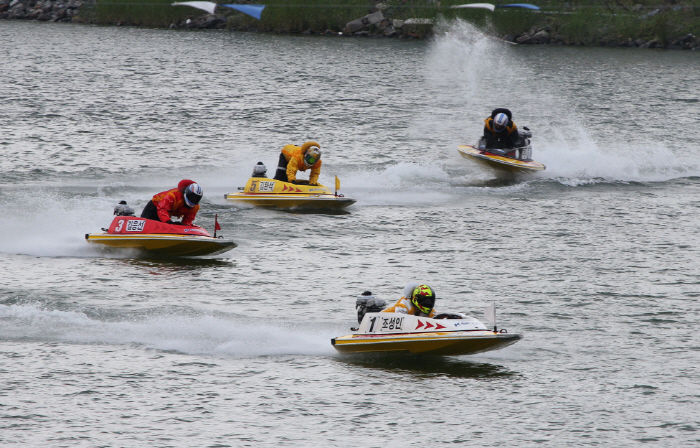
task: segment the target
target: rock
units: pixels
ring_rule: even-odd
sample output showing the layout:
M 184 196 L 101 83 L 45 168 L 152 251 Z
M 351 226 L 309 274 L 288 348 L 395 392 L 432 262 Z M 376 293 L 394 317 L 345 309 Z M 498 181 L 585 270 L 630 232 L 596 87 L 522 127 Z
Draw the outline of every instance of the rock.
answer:
M 521 44 L 527 44 L 531 43 L 531 36 L 528 34 L 526 33 L 520 36 L 516 39 L 516 43 Z
M 398 33 L 393 27 L 387 27 L 384 31 L 384 36 L 387 37 L 395 37 L 399 34 Z
M 677 40 L 676 38 L 676 42 L 680 44 L 688 42 L 693 40 L 695 36 L 694 35 L 689 33 L 689 34 L 686 35 L 678 38 Z
M 403 26 L 410 25 L 431 25 L 433 24 L 433 20 L 429 18 L 409 18 L 411 19 L 406 19 L 403 24 Z
M 404 22 L 403 20 L 395 19 L 393 19 L 392 22 L 393 26 L 395 29 L 399 29 L 403 26 Z
M 302 32 L 303 35 L 310 35 L 314 34 L 313 30 L 310 28 Z
M 346 24 L 345 30 L 350 33 L 355 33 L 355 32 L 374 24 L 381 22 L 384 18 L 382 11 L 378 11 L 368 15 L 350 22 Z
M 518 37 L 515 35 L 510 34 L 503 37 L 503 40 L 510 42 L 516 42 L 516 40 L 514 40 Z
M 220 20 L 220 19 L 213 15 L 209 15 L 199 26 L 201 28 L 209 29 L 214 28 L 219 24 Z
M 539 31 L 534 35 L 533 35 L 530 42 L 528 43 L 540 44 L 544 44 L 549 43 L 550 37 L 549 38 L 549 33 L 547 31 L 541 30 L 543 31 Z

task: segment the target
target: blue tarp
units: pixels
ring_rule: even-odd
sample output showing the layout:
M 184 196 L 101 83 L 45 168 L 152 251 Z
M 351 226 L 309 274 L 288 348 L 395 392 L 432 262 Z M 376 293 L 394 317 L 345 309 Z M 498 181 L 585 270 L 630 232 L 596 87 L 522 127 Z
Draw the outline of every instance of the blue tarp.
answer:
M 227 7 L 236 10 L 253 17 L 259 20 L 261 19 L 261 14 L 265 7 L 265 5 L 245 4 L 221 4 L 220 6 Z
M 541 9 L 537 6 L 530 4 L 506 4 L 504 5 L 496 5 L 496 8 L 521 8 L 535 10 L 539 10 Z

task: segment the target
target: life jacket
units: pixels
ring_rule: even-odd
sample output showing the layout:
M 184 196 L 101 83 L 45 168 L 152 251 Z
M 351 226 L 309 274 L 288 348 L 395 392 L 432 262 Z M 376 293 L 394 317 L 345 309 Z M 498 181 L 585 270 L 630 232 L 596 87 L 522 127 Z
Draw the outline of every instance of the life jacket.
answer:
M 399 313 L 420 316 L 421 314 L 420 310 L 413 304 L 410 298 L 402 297 L 391 307 L 385 309 L 381 312 L 392 313 Z M 434 308 L 433 308 L 427 317 L 432 318 L 437 314 Z
M 293 145 L 285 145 L 282 150 L 283 153 L 288 162 L 287 167 L 287 177 L 289 181 L 296 180 L 296 175 L 297 171 L 306 171 L 307 169 L 311 169 L 309 183 L 317 183 L 320 173 L 322 164 L 322 160 L 320 159 L 313 165 L 309 167 L 306 166 L 303 159 L 306 151 L 310 146 L 321 146 L 314 142 L 306 142 L 301 147 Z
M 187 207 L 184 201 L 183 193 L 179 191 L 179 187 L 159 193 L 153 196 L 152 200 L 157 209 L 158 215 L 162 222 L 166 222 L 173 217 L 182 217 L 182 224 L 191 226 L 200 207 L 199 204 L 192 208 Z
M 509 121 L 509 123 L 506 129 L 506 134 L 500 133 L 495 130 L 493 126 L 493 119 L 494 118 L 490 117 L 485 120 L 485 127 L 495 136 L 509 135 L 516 131 L 517 127 L 513 121 Z

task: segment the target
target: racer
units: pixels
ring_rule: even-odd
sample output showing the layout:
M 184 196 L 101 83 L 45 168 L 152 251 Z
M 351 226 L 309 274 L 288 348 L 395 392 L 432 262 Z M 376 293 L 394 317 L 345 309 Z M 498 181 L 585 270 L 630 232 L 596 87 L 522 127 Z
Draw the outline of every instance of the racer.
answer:
M 152 200 L 146 205 L 141 215 L 142 218 L 150 219 L 171 224 L 186 225 L 192 225 L 200 206 L 198 205 L 203 195 L 202 188 L 198 184 L 191 180 L 183 179 L 176 188 L 159 193 L 153 196 Z M 172 217 L 182 218 L 181 221 L 172 221 Z
M 295 184 L 304 184 L 308 182 L 296 179 L 297 171 L 304 171 L 311 169 L 308 184 L 314 186 L 318 185 L 318 178 L 320 174 L 322 162 L 321 157 L 320 144 L 310 141 L 305 143 L 300 147 L 293 145 L 285 145 L 282 150 L 280 155 L 279 164 L 274 179 Z
M 493 110 L 491 116 L 485 120 L 484 134 L 483 136 L 487 149 L 510 149 L 515 148 L 519 140 L 519 135 L 517 127 L 512 120 L 512 114 L 510 110 L 503 108 L 498 108 Z
M 436 313 L 434 308 L 436 297 L 434 290 L 426 284 L 413 284 L 406 285 L 404 292 L 404 296 L 400 299 L 392 306 L 383 310 L 384 313 L 400 313 L 433 318 Z

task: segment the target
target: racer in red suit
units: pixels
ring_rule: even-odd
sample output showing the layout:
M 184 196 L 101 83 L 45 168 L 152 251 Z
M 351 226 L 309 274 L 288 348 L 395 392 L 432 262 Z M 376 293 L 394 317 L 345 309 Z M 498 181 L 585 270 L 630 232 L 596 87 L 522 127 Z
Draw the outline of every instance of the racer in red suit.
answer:
M 198 204 L 203 194 L 200 186 L 191 180 L 184 179 L 180 181 L 177 188 L 165 191 L 154 195 L 151 201 L 145 207 L 141 215 L 142 218 L 150 219 L 173 224 L 192 225 L 197 213 L 200 208 Z M 181 222 L 172 221 L 172 217 L 182 218 Z

